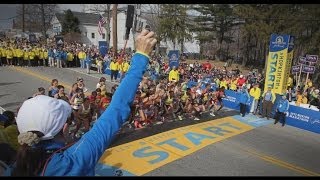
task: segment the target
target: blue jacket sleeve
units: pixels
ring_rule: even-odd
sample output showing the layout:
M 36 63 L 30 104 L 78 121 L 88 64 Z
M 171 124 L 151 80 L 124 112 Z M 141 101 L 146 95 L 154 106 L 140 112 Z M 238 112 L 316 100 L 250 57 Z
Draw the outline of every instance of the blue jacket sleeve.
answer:
M 117 90 L 113 96 L 110 106 L 106 110 L 100 117 L 94 125 L 92 129 L 88 132 L 76 143 L 62 153 L 58 153 L 54 155 L 48 164 L 45 174 L 47 176 L 74 176 L 89 175 L 93 176 L 95 167 L 98 161 L 113 139 L 116 133 L 127 119 L 130 112 L 130 106 L 133 101 L 139 84 L 145 71 L 148 61 L 148 57 L 140 54 L 135 54 L 132 58 L 132 65 L 125 77 L 117 89 Z

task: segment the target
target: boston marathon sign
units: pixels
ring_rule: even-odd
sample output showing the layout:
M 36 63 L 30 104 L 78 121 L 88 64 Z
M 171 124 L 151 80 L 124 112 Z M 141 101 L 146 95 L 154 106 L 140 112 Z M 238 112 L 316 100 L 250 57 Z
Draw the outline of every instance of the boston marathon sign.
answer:
M 267 64 L 266 77 L 265 84 L 265 88 L 266 90 L 268 86 L 271 86 L 274 91 L 274 92 L 279 94 L 285 92 L 286 88 L 286 80 L 288 75 L 288 71 L 291 65 L 292 64 L 287 61 L 292 61 L 292 57 L 288 58 L 288 51 L 290 38 L 292 42 L 293 38 L 290 37 L 290 35 L 282 35 L 272 34 L 270 44 L 268 57 Z

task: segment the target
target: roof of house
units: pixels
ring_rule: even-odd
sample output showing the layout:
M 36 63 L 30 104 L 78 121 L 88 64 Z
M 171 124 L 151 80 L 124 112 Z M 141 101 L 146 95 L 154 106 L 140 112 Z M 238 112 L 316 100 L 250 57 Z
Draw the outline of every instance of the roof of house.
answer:
M 87 13 L 82 12 L 78 12 L 72 11 L 73 15 L 78 18 L 78 19 L 80 23 L 80 24 L 87 25 L 94 25 L 96 26 L 98 22 L 99 18 L 99 14 Z M 64 18 L 64 13 L 56 13 L 56 16 L 59 22 L 62 22 Z

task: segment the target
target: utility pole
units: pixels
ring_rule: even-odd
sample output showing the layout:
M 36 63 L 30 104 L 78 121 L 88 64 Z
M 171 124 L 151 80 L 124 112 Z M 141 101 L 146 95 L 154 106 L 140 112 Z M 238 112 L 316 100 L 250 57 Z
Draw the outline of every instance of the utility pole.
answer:
M 135 40 L 136 30 L 138 22 L 138 20 L 140 16 L 141 10 L 141 4 L 136 4 L 135 12 L 134 23 L 133 28 L 131 29 L 133 36 L 133 41 L 134 47 L 133 45 L 133 50 L 137 50 L 135 48 Z
M 22 32 L 25 32 L 25 4 L 22 4 Z
M 113 25 L 112 23 L 113 27 L 112 25 L 113 37 L 113 49 L 116 56 L 117 54 L 117 8 L 118 4 L 113 4 L 112 15 Z
M 45 13 L 44 4 L 42 4 L 40 5 L 41 9 L 41 13 L 42 23 L 42 29 L 43 35 L 46 39 L 47 36 L 46 35 L 46 26 L 45 17 Z
M 107 4 L 106 15 L 107 15 L 106 28 L 106 41 L 109 47 L 110 47 L 110 14 L 111 4 Z

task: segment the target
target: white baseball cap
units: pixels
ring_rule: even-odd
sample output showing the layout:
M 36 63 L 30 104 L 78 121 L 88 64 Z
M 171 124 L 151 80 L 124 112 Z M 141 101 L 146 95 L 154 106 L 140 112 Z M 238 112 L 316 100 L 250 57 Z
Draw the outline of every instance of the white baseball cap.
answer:
M 44 140 L 51 139 L 60 132 L 67 120 L 67 119 L 71 114 L 72 110 L 70 105 L 65 101 L 60 99 L 56 99 L 48 96 L 43 95 L 39 95 L 35 97 L 30 99 L 29 99 L 24 102 L 19 110 L 16 120 L 19 132 L 21 133 L 25 133 L 29 131 L 37 131 L 41 132 L 45 135 L 39 139 Z

